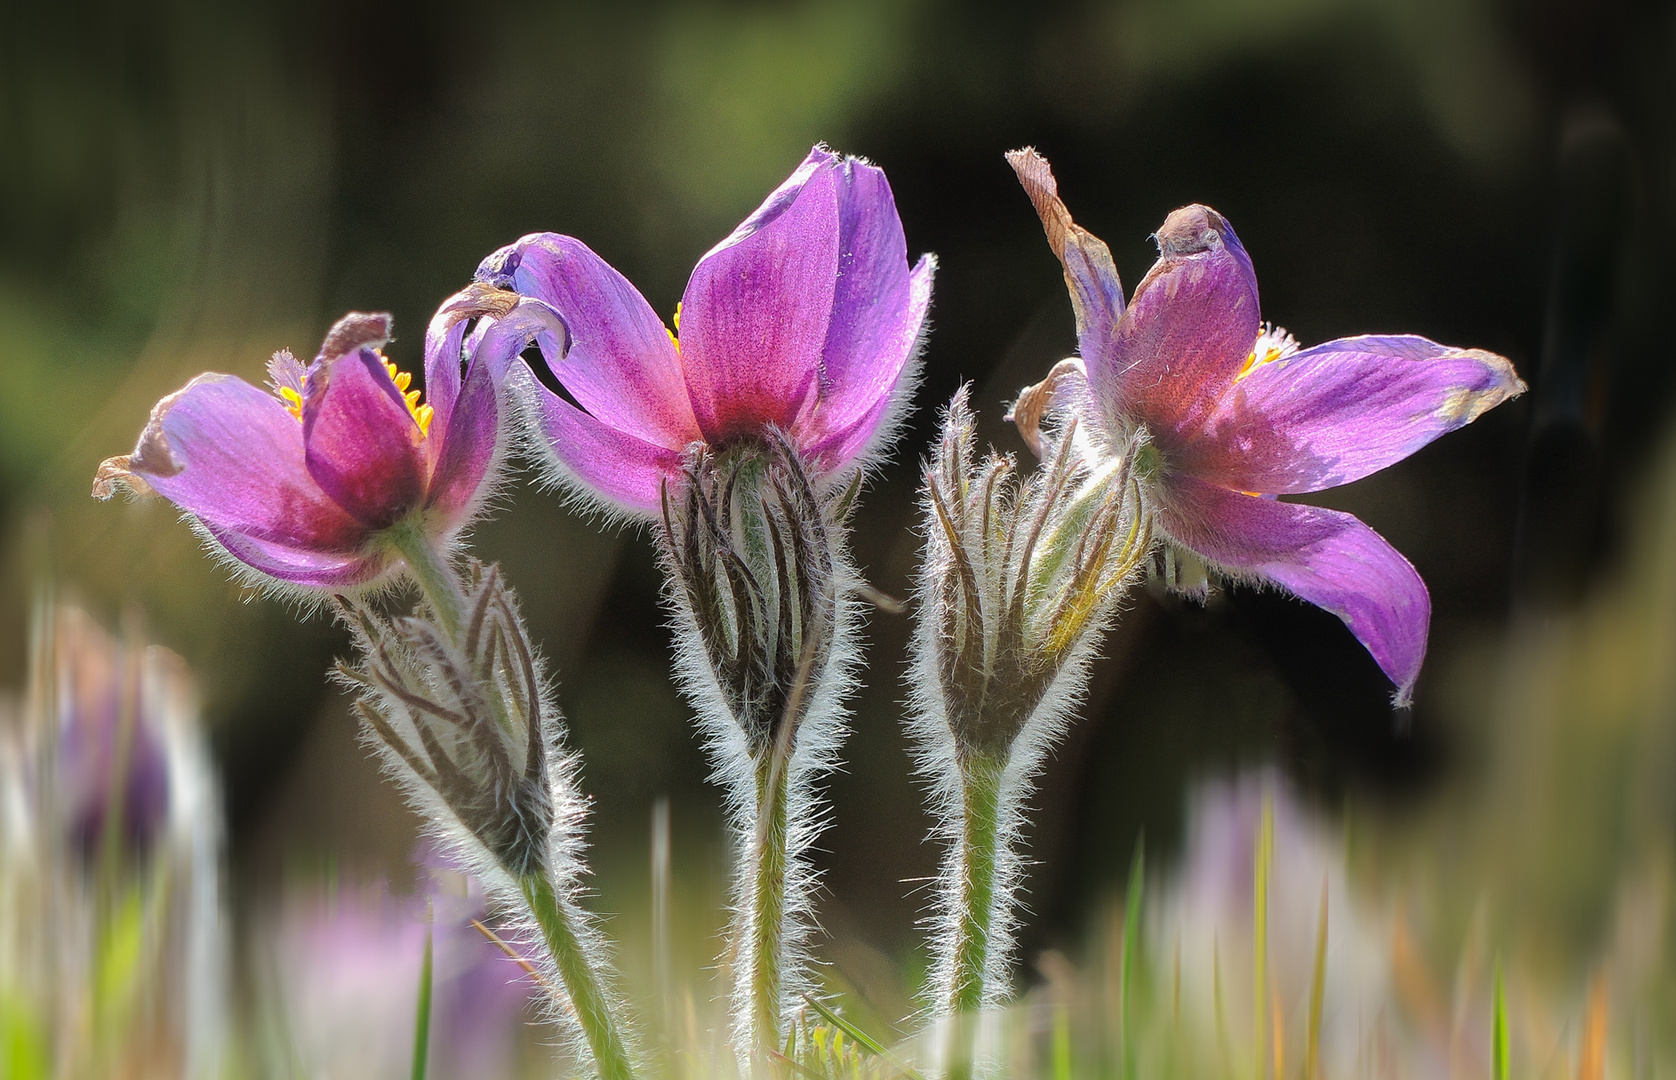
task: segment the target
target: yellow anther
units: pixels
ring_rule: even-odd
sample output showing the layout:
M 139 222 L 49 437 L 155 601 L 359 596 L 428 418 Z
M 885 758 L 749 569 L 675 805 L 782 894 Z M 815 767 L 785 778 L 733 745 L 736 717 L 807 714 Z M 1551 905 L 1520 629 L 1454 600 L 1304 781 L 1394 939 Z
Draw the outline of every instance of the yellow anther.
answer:
M 420 390 L 409 390 L 412 380 L 411 374 L 400 370 L 395 363 L 391 361 L 380 353 L 379 358 L 383 363 L 393 383 L 403 398 L 409 412 L 423 435 L 427 435 L 434 412 L 432 406 L 420 404 L 421 394 Z
M 681 304 L 679 301 L 676 306 L 673 318 L 674 330 L 665 329 L 668 334 L 670 341 L 679 354 L 681 348 L 679 338 L 681 314 Z
M 297 390 L 286 386 L 278 388 L 278 396 L 285 402 L 287 410 L 299 421 L 301 421 L 303 400 L 301 393 Z

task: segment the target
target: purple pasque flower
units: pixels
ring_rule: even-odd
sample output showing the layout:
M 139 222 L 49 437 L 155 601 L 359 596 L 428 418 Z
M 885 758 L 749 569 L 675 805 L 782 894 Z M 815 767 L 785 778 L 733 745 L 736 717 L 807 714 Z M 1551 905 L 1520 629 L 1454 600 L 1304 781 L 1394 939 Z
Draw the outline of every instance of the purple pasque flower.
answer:
M 1080 416 L 1093 453 L 1113 454 L 1141 439 L 1134 462 L 1156 529 L 1178 558 L 1197 559 L 1230 579 L 1280 587 L 1341 617 L 1397 686 L 1396 704 L 1407 704 L 1424 656 L 1430 615 L 1429 594 L 1413 566 L 1383 538 L 1350 514 L 1275 499 L 1345 484 L 1393 464 L 1525 389 L 1508 359 L 1480 350 L 1448 347 L 1414 335 L 1358 336 L 1300 349 L 1288 333 L 1262 324 L 1252 262 L 1228 222 L 1209 207 L 1194 205 L 1172 212 L 1155 236 L 1161 255 L 1127 304 L 1107 246 L 1074 223 L 1058 195 L 1048 163 L 1031 149 L 1008 154 L 1064 267 L 1076 314 L 1080 359 L 1061 363 L 1045 382 L 1023 393 L 1014 414 L 1027 439 L 1034 440 L 1044 409 L 1063 401 Z
M 539 331 L 563 342 L 563 323 L 545 305 L 476 283 L 443 303 L 426 336 L 424 397 L 380 350 L 391 335 L 390 315 L 351 313 L 334 324 L 314 362 L 306 367 L 287 351 L 277 352 L 269 366 L 271 392 L 224 374 L 204 373 L 156 405 L 133 453 L 104 461 L 94 481 L 93 496 L 108 499 L 120 484 L 139 494 L 162 494 L 193 518 L 206 534 L 237 561 L 285 584 L 338 590 L 365 585 L 382 577 L 400 557 L 382 535 L 396 526 L 412 525 L 437 544 L 450 541 L 482 506 L 504 448 L 498 398 L 507 366 Z
M 157 843 L 166 825 L 170 806 L 171 780 L 164 710 L 178 705 L 174 684 L 182 677 L 177 657 L 116 640 L 78 607 L 62 606 L 55 610 L 51 631 L 54 683 L 52 696 L 58 718 L 56 784 L 67 841 L 90 860 L 98 857 L 108 842 L 132 853 L 146 853 Z
M 912 388 L 913 363 L 925 325 L 935 260 L 927 254 L 910 270 L 903 230 L 886 176 L 877 167 L 815 147 L 796 171 L 737 230 L 698 261 L 669 331 L 635 287 L 578 239 L 551 233 L 533 234 L 485 259 L 478 279 L 547 302 L 562 315 L 573 336 L 566 354 L 555 337 L 538 338 L 548 364 L 568 398 L 526 379 L 523 387 L 546 451 L 559 472 L 599 498 L 635 513 L 656 514 L 665 481 L 681 481 L 683 456 L 695 443 L 718 449 L 780 430 L 820 476 L 841 472 L 885 441 Z

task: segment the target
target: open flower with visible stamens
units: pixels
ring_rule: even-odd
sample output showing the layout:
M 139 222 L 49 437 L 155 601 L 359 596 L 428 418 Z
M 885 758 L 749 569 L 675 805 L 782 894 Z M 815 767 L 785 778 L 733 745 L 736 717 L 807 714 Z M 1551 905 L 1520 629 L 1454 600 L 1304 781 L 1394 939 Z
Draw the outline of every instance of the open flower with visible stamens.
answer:
M 746 221 L 698 262 L 669 331 L 635 287 L 576 238 L 549 233 L 530 235 L 484 260 L 478 279 L 547 302 L 562 315 L 574 336 L 566 353 L 556 337 L 538 339 L 551 370 L 570 400 L 530 380 L 522 384 L 550 464 L 588 495 L 630 513 L 656 517 L 664 484 L 682 481 L 684 454 L 695 442 L 716 449 L 761 438 L 770 428 L 785 432 L 816 478 L 845 471 L 885 443 L 912 390 L 915 358 L 926 320 L 935 261 L 926 255 L 910 270 L 905 239 L 888 181 L 877 167 L 818 148 Z
M 1383 538 L 1351 514 L 1277 500 L 1277 495 L 1312 492 L 1344 484 L 1385 468 L 1525 389 L 1508 359 L 1480 350 L 1448 347 L 1414 335 L 1358 336 L 1300 349 L 1288 334 L 1262 324 L 1252 262 L 1226 219 L 1208 207 L 1193 205 L 1174 211 L 1155 235 L 1161 255 L 1127 304 L 1107 246 L 1072 221 L 1045 160 L 1028 148 L 1007 155 L 1040 215 L 1051 246 L 1061 260 L 1076 314 L 1080 359 L 1063 361 L 1045 381 L 1023 392 L 1014 413 L 1026 440 L 1038 444 L 1037 425 L 1047 409 L 1067 409 L 1081 419 L 1089 453 L 1121 454 L 1139 437 L 1144 443 L 1133 461 L 1154 525 L 1175 564 L 1206 567 L 1232 580 L 1275 586 L 1340 616 L 1395 684 L 1397 705 L 1407 704 L 1424 657 L 1430 617 L 1430 596 L 1413 566 Z M 1201 595 L 1207 583 L 1202 568 L 1172 583 Z
M 121 486 L 140 494 L 159 493 L 187 513 L 214 543 L 246 567 L 288 585 L 341 590 L 377 582 L 402 558 L 402 532 L 415 534 L 434 547 L 447 545 L 482 507 L 504 449 L 499 398 L 507 367 L 539 332 L 562 346 L 565 328 L 552 309 L 509 292 L 475 284 L 445 302 L 432 321 L 426 341 L 424 397 L 380 350 L 390 337 L 389 315 L 352 313 L 333 326 L 314 362 L 306 367 L 288 352 L 276 353 L 269 367 L 272 393 L 230 375 L 206 373 L 157 403 L 133 453 L 104 461 L 93 484 L 94 497 L 108 498 Z

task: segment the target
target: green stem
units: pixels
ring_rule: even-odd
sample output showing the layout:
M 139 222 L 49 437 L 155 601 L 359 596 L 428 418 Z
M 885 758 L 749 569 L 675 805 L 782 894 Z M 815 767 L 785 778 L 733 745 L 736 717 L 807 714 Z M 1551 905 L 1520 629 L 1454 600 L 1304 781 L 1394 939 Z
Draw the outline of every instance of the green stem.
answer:
M 385 534 L 390 544 L 398 551 L 445 632 L 456 641 L 460 640 L 464 624 L 464 601 L 458 576 L 443 554 L 433 547 L 417 519 L 410 519 L 388 529 Z
M 411 1073 L 412 1080 L 426 1080 L 428 1061 L 428 1047 L 431 1022 L 433 987 L 433 931 L 430 911 L 427 903 L 426 939 L 423 953 L 416 1013 L 416 1021 Z
M 965 1077 L 971 1073 L 970 1040 L 986 998 L 985 972 L 989 959 L 996 893 L 999 846 L 1000 790 L 1005 761 L 978 757 L 963 765 L 963 833 L 956 853 L 959 923 L 953 946 L 952 978 L 944 1008 L 950 1021 L 947 1078 Z
M 557 968 L 559 978 L 572 1004 L 602 1080 L 631 1080 L 633 1074 L 628 1055 L 615 1022 L 607 995 L 550 883 L 544 875 L 533 875 L 520 881 L 520 888 Z
M 748 863 L 754 871 L 749 916 L 751 967 L 742 983 L 750 998 L 745 1005 L 752 1020 L 753 1057 L 760 1059 L 781 1048 L 781 1001 L 783 989 L 782 943 L 785 927 L 788 825 L 789 763 L 771 750 L 760 759 L 757 772 L 757 815 L 755 833 L 745 841 L 754 846 Z

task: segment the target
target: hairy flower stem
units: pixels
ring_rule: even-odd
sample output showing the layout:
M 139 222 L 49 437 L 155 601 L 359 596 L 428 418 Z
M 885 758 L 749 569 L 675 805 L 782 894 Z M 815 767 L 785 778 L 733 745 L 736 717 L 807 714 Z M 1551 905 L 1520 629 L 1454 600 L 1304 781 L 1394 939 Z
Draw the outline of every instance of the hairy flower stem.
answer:
M 953 1015 L 977 1013 L 985 1004 L 986 972 L 990 957 L 990 935 L 994 914 L 999 846 L 1000 796 L 1005 761 L 981 757 L 964 764 L 962 771 L 965 784 L 963 796 L 964 824 L 960 845 L 950 856 L 957 861 L 953 877 L 958 892 L 959 930 L 954 946 L 955 962 L 948 1008 Z
M 953 961 L 948 997 L 942 1007 L 948 1019 L 944 1080 L 966 1080 L 973 1072 L 972 1042 L 978 1031 L 981 1012 L 996 988 L 987 986 L 986 974 L 991 958 L 991 934 L 995 917 L 998 861 L 1000 853 L 1000 797 L 1005 760 L 980 756 L 965 762 L 961 768 L 963 824 L 959 843 L 949 855 L 948 875 L 958 916 L 958 926 L 952 943 Z
M 757 768 L 757 822 L 752 834 L 740 838 L 751 846 L 743 861 L 753 872 L 750 902 L 750 969 L 736 984 L 749 1000 L 736 1002 L 736 1009 L 751 1016 L 757 1045 L 752 1049 L 757 1057 L 765 1058 L 770 1050 L 779 1049 L 783 979 L 782 949 L 786 904 L 789 763 L 772 751 L 762 759 Z
M 537 924 L 572 1003 L 602 1080 L 632 1080 L 633 1070 L 601 981 L 571 924 L 571 915 L 559 901 L 550 881 L 544 875 L 529 875 L 520 880 L 520 890 Z
M 390 528 L 386 533 L 389 542 L 401 555 L 444 631 L 458 643 L 464 624 L 462 590 L 458 575 L 448 562 L 446 556 L 436 550 L 418 523 L 410 520 Z
M 634 1072 L 602 978 L 581 939 L 582 912 L 561 901 L 555 888 L 552 868 L 545 856 L 534 872 L 522 872 L 507 864 L 517 881 L 519 893 L 539 929 L 602 1080 L 630 1080 Z M 476 617 L 468 635 L 464 613 L 468 606 L 459 575 L 416 525 L 405 524 L 389 530 L 390 541 L 402 555 L 441 628 L 456 647 L 461 647 L 480 630 L 481 614 Z M 490 679 L 481 686 L 483 700 L 503 730 L 512 730 L 508 702 L 500 687 Z

